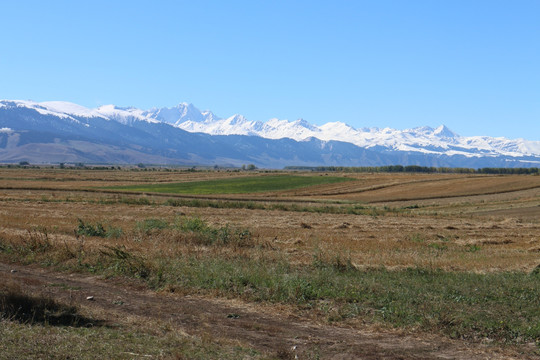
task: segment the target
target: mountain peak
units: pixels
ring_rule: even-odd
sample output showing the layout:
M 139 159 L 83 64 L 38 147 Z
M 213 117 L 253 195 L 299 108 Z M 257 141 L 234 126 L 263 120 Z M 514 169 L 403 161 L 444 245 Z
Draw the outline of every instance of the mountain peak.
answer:
M 303 128 L 314 131 L 314 130 L 318 130 L 315 126 L 310 123 L 302 118 L 300 118 L 292 123 Z
M 160 121 L 178 126 L 180 124 L 188 121 L 198 123 L 206 122 L 205 121 L 210 118 L 216 118 L 211 112 L 202 112 L 191 103 L 182 102 L 174 107 L 170 108 L 166 108 L 154 109 L 150 111 L 150 115 Z
M 247 120 L 243 115 L 239 114 L 235 114 L 227 119 L 227 123 L 228 122 L 232 125 L 242 124 L 246 122 Z
M 18 100 L 0 100 L 0 112 L 16 112 L 24 108 L 33 110 L 42 115 L 52 116 L 64 121 L 87 126 L 95 121 L 110 120 L 129 126 L 139 126 L 140 122 L 153 123 L 165 123 L 190 132 L 206 133 L 212 135 L 238 135 L 255 136 L 267 139 L 282 139 L 287 138 L 299 141 L 314 138 L 324 141 L 338 141 L 342 143 L 349 143 L 364 149 L 386 149 L 390 151 L 403 151 L 419 154 L 433 154 L 451 156 L 458 155 L 466 157 L 499 156 L 540 156 L 540 141 L 510 140 L 504 138 L 476 137 L 460 137 L 443 124 L 434 129 L 427 126 L 401 130 L 386 128 L 355 129 L 344 122 L 331 122 L 321 125 L 314 125 L 303 119 L 292 121 L 287 120 L 271 119 L 265 122 L 246 119 L 244 116 L 237 114 L 224 119 L 216 117 L 211 111 L 201 111 L 192 104 L 184 102 L 170 108 L 154 108 L 150 110 L 143 110 L 135 108 L 123 108 L 112 105 L 106 105 L 93 109 L 67 102 L 57 101 L 41 102 Z M 0 118 L 1 139 L 13 129 L 17 131 L 19 124 Z
M 437 136 L 443 138 L 453 138 L 457 137 L 457 134 L 456 134 L 447 127 L 445 125 L 441 125 L 435 129 L 433 133 Z

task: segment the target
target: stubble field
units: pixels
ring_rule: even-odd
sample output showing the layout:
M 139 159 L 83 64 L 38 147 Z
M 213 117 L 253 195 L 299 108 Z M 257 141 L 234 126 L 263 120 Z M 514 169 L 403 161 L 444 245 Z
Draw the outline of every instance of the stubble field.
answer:
M 102 353 L 118 358 L 148 355 L 157 358 L 355 358 L 538 358 L 540 327 L 540 177 L 527 175 L 356 174 L 219 172 L 46 169 L 0 169 L 0 256 L 3 272 L 2 296 L 3 314 L 0 354 L 16 354 L 29 339 L 39 342 L 27 357 L 58 357 Z M 16 294 L 76 306 L 77 316 L 62 328 L 51 324 L 51 317 L 36 323 L 18 315 L 11 300 Z M 72 325 L 82 318 L 106 325 L 77 327 Z M 183 306 L 184 319 L 164 314 L 177 312 L 174 306 Z M 55 346 L 67 341 L 85 345 L 80 348 Z M 232 183 L 237 191 L 211 191 Z M 49 340 L 44 330 L 58 334 Z M 90 292 L 96 301 L 84 301 Z

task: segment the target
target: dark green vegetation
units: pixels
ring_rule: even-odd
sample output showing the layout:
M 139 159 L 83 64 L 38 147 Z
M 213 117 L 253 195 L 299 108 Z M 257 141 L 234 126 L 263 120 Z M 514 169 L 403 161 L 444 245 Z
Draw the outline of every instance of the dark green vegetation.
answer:
M 540 347 L 540 276 L 536 273 L 501 272 L 486 274 L 444 271 L 435 269 L 413 268 L 391 271 L 384 268 L 357 269 L 346 256 L 328 255 L 321 251 L 314 253 L 311 264 L 297 265 L 289 262 L 286 257 L 268 252 L 268 244 L 261 243 L 246 230 L 228 226 L 214 227 L 197 218 L 181 217 L 171 224 L 159 219 L 148 219 L 122 232 L 135 241 L 112 242 L 99 248 L 74 247 L 49 241 L 47 235 L 32 234 L 15 240 L 0 239 L 0 249 L 4 258 L 28 262 L 36 262 L 72 271 L 86 271 L 112 276 L 127 276 L 139 279 L 153 289 L 177 290 L 242 298 L 251 301 L 289 304 L 298 307 L 299 311 L 314 311 L 325 316 L 330 322 L 358 318 L 369 323 L 377 322 L 396 327 L 414 328 L 444 333 L 454 338 L 476 340 L 487 338 L 503 343 L 515 343 L 536 342 Z M 180 245 L 201 246 L 203 250 L 186 252 Z
M 118 190 L 126 190 L 142 192 L 150 192 L 180 194 L 197 194 L 201 195 L 212 194 L 234 194 L 251 193 L 294 189 L 304 187 L 350 181 L 351 179 L 340 177 L 314 176 L 305 176 L 280 175 L 276 176 L 254 176 L 225 179 L 178 183 L 156 184 L 138 185 L 112 188 Z
M 389 165 L 387 166 L 353 167 L 329 166 L 319 166 L 315 167 L 301 166 L 289 166 L 285 167 L 285 170 L 295 170 L 306 171 L 329 172 L 360 173 L 439 173 L 472 174 L 540 174 L 540 169 L 536 167 L 526 168 L 481 168 L 477 169 L 471 168 L 443 167 L 430 167 L 414 165 L 409 165 L 405 166 L 401 165 Z

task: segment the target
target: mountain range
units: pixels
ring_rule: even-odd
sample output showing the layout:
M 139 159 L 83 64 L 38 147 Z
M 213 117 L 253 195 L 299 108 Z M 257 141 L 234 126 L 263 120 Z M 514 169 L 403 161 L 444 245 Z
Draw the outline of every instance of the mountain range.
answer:
M 318 126 L 301 119 L 294 121 L 271 119 L 265 122 L 249 120 L 242 115 L 220 118 L 210 111 L 201 111 L 191 104 L 181 103 L 175 107 L 146 110 L 108 105 L 90 109 L 73 103 L 57 101 L 41 102 L 14 100 L 0 100 L 0 162 L 9 163 L 24 161 L 39 163 L 75 162 L 110 164 L 146 163 L 159 164 L 237 166 L 248 163 L 267 168 L 279 168 L 292 165 L 307 166 L 361 166 L 408 165 L 458 167 L 540 167 L 540 141 L 488 137 L 484 136 L 462 137 L 443 125 L 436 128 L 424 127 L 403 130 L 372 128 L 357 129 L 342 122 L 332 122 Z

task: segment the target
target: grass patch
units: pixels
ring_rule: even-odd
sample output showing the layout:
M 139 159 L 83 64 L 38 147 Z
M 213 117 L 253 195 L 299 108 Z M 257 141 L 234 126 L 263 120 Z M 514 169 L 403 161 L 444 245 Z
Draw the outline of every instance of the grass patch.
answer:
M 396 327 L 409 327 L 444 333 L 454 338 L 473 340 L 488 338 L 504 343 L 538 342 L 540 338 L 540 278 L 521 273 L 474 274 L 413 268 L 396 271 L 382 269 L 358 270 L 342 259 L 334 259 L 324 264 L 318 257 L 310 267 L 296 267 L 284 261 L 257 260 L 238 257 L 233 259 L 191 257 L 169 261 L 163 266 L 169 270 L 162 281 L 187 289 L 217 291 L 224 295 L 244 298 L 248 300 L 293 304 L 305 309 L 323 312 L 330 321 L 340 321 L 350 318 L 359 317 L 369 322 L 381 322 Z
M 177 219 L 175 226 L 178 230 L 191 235 L 191 242 L 201 245 L 211 246 L 212 245 L 243 247 L 253 245 L 252 233 L 247 229 L 236 228 L 228 225 L 217 227 L 210 226 L 204 221 L 198 218 L 190 218 L 186 217 Z
M 308 187 L 318 185 L 337 183 L 347 181 L 351 181 L 351 179 L 342 177 L 304 176 L 280 175 L 278 176 L 254 176 L 191 182 L 176 183 L 156 184 L 137 185 L 121 187 L 108 187 L 110 189 L 136 191 L 139 192 L 150 192 L 180 194 L 205 195 L 214 194 L 238 194 L 285 190 Z
M 81 359 L 85 360 L 102 359 L 197 359 L 201 360 L 212 359 L 265 359 L 269 358 L 252 349 L 215 342 L 211 336 L 193 337 L 185 335 L 166 324 L 145 323 L 144 328 L 137 324 L 117 324 L 110 326 L 53 326 L 45 324 L 30 323 L 22 323 L 18 321 L 0 318 L 0 359 Z
M 138 221 L 136 224 L 136 229 L 145 233 L 145 234 L 149 234 L 154 231 L 157 231 L 169 228 L 169 224 L 167 221 L 160 219 L 146 219 L 142 221 Z
M 136 249 L 112 243 L 102 248 L 89 248 L 81 254 L 81 261 L 72 261 L 64 256 L 66 244 L 49 242 L 21 260 L 43 263 L 72 270 L 138 278 L 152 288 L 185 292 L 215 294 L 248 300 L 288 304 L 307 311 L 313 311 L 331 321 L 341 321 L 351 318 L 359 318 L 367 322 L 379 322 L 394 327 L 415 328 L 442 333 L 455 338 L 477 341 L 487 338 L 503 343 L 540 342 L 540 276 L 536 270 L 531 273 L 505 272 L 482 274 L 415 268 L 391 271 L 384 268 L 362 270 L 355 267 L 347 256 L 332 256 L 317 251 L 311 264 L 300 265 L 289 262 L 286 257 L 277 255 L 252 239 L 250 233 L 227 226 L 214 227 L 197 218 L 179 218 L 174 224 L 162 230 L 163 234 L 153 232 L 136 245 L 147 243 L 152 245 Z M 5 255 L 21 259 L 27 252 L 9 252 L 17 245 L 0 239 L 0 249 Z M 190 243 L 202 246 L 201 250 L 184 251 Z M 34 246 L 31 240 L 27 246 Z M 186 248 L 178 248 L 183 243 Z

